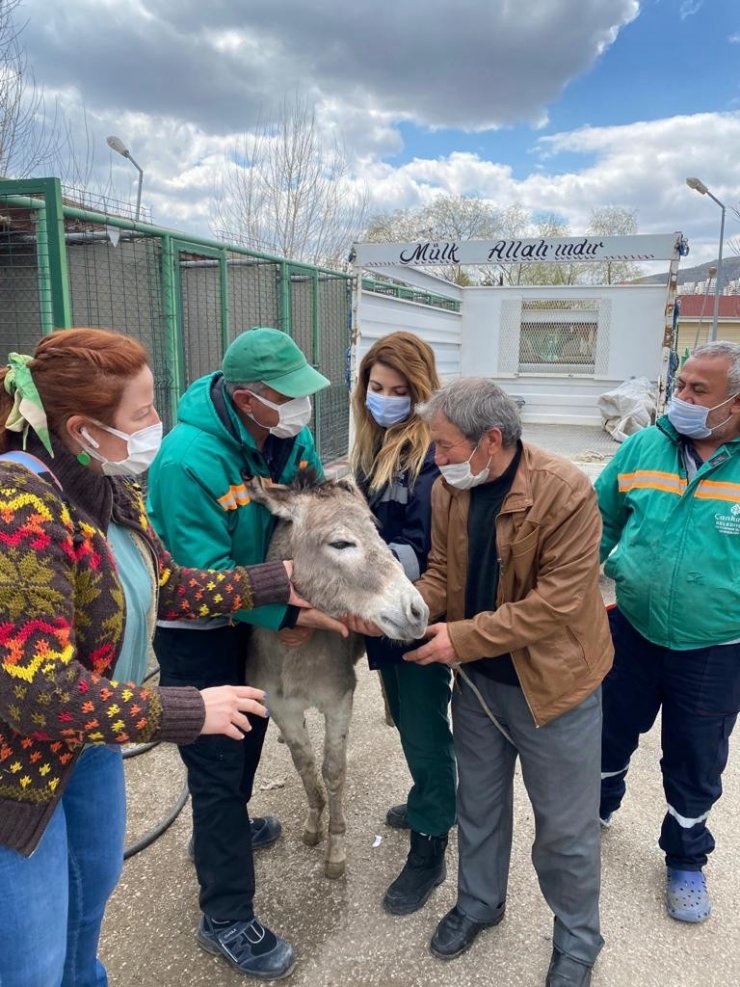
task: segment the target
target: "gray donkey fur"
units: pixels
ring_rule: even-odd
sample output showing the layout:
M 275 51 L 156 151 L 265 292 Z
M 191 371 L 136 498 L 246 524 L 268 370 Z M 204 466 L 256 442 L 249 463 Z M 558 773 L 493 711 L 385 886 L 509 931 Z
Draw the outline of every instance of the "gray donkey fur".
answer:
M 378 533 L 373 516 L 355 485 L 347 480 L 316 482 L 314 477 L 303 478 L 291 487 L 264 484 L 258 477 L 249 482 L 249 495 L 279 518 L 271 543 L 267 559 L 294 559 L 293 581 L 298 592 L 317 608 L 335 617 L 350 613 L 375 622 L 388 636 L 401 640 L 415 640 L 424 634 L 429 610 Z M 326 801 L 304 718 L 305 710 L 316 707 L 325 717 L 325 737 L 322 773 L 329 805 L 328 840 L 325 867 L 326 877 L 337 878 L 344 874 L 346 857 L 344 834 L 346 829 L 342 800 L 346 771 L 346 747 L 356 679 L 354 665 L 363 652 L 363 638 L 353 633 L 346 639 L 333 632 L 315 631 L 309 641 L 293 649 L 283 645 L 276 633 L 254 626 L 247 667 L 247 683 L 266 690 L 271 713 L 288 746 L 306 792 L 309 806 L 303 836 L 304 843 L 316 846 L 322 837 L 321 817 Z

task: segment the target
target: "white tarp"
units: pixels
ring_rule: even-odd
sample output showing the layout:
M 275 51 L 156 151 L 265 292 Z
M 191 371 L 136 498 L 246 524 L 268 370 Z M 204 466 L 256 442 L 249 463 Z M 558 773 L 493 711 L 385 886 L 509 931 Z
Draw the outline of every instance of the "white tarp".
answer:
M 680 233 L 666 235 L 594 236 L 551 238 L 480 240 L 423 240 L 405 243 L 355 243 L 352 259 L 358 267 L 368 269 L 392 266 L 423 266 L 452 264 L 561 263 L 572 261 L 629 261 L 640 262 L 672 259 Z
M 654 383 L 645 377 L 636 377 L 626 381 L 613 390 L 599 396 L 597 404 L 602 416 L 604 429 L 619 443 L 639 430 L 652 424 L 656 413 L 657 390 Z

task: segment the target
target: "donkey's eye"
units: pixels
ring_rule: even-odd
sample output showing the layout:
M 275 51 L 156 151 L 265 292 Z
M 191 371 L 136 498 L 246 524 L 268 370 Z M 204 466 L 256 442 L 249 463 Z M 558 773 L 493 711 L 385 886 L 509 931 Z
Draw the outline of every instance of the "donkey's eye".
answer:
M 356 547 L 356 543 L 348 541 L 342 540 L 339 540 L 329 543 L 332 548 L 339 550 L 343 550 L 349 548 Z

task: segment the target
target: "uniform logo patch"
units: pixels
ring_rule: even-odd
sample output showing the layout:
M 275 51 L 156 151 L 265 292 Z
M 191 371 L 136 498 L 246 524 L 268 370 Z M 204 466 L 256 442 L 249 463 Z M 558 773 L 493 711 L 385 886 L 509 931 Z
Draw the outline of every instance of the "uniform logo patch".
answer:
M 740 535 L 740 503 L 734 503 L 727 514 L 716 513 L 714 516 L 717 530 L 723 533 L 731 535 Z

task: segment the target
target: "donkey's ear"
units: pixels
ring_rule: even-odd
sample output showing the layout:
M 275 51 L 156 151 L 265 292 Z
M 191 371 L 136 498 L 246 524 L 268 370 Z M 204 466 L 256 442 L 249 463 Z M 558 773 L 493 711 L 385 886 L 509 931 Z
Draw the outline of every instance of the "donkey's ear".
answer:
M 288 521 L 293 521 L 298 512 L 298 505 L 295 493 L 290 487 L 273 483 L 269 480 L 259 476 L 255 476 L 246 481 L 246 487 L 250 497 L 253 501 L 265 507 L 275 516 Z

